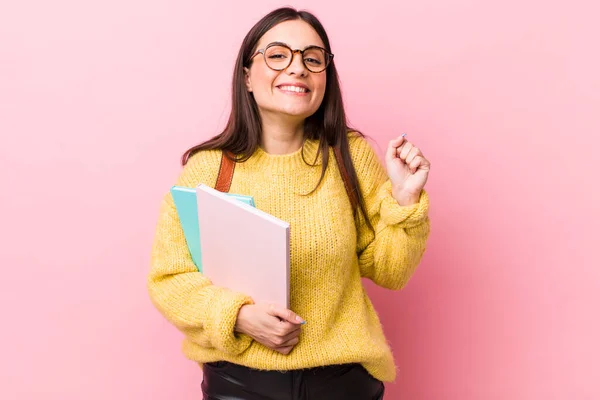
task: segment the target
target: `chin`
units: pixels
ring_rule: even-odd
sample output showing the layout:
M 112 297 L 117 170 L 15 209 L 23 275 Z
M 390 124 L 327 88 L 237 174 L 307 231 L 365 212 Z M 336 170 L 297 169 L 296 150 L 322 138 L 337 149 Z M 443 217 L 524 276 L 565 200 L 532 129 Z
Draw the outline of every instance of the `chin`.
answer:
M 277 111 L 281 113 L 292 117 L 303 118 L 307 118 L 316 112 L 316 110 L 309 110 L 305 108 L 300 109 L 294 108 L 284 108 Z

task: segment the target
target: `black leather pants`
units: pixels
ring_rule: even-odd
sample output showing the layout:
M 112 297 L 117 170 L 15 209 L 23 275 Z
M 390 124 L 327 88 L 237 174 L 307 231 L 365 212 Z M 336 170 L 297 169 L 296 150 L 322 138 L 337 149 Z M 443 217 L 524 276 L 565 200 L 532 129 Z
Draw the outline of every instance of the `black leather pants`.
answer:
M 374 378 L 359 364 L 350 364 L 281 372 L 277 371 L 261 371 L 226 362 L 203 364 L 203 376 L 202 389 L 205 400 L 357 400 L 383 400 L 384 386 L 382 382 Z

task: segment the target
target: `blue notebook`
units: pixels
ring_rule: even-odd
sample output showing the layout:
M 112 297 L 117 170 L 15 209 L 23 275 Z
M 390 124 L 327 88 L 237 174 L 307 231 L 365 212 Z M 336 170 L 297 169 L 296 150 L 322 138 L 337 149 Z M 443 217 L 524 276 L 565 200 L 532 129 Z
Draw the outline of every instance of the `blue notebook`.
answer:
M 200 229 L 198 221 L 198 217 L 196 189 L 187 187 L 177 186 L 173 186 L 170 190 L 174 201 L 184 234 L 192 259 L 199 271 L 202 272 L 202 255 L 200 243 Z M 233 194 L 227 193 L 228 195 L 241 201 L 255 208 L 255 203 L 253 197 L 249 196 Z

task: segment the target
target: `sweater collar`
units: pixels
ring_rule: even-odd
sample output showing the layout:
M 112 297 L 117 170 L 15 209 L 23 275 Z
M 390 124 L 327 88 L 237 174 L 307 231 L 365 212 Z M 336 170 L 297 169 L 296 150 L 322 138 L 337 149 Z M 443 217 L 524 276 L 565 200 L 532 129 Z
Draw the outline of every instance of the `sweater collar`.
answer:
M 271 154 L 266 152 L 263 148 L 259 147 L 257 149 L 250 160 L 263 165 L 268 164 L 282 168 L 296 168 L 304 166 L 318 165 L 322 165 L 322 155 L 320 154 L 316 157 L 319 150 L 319 140 L 304 140 L 303 146 L 293 152 L 285 154 Z

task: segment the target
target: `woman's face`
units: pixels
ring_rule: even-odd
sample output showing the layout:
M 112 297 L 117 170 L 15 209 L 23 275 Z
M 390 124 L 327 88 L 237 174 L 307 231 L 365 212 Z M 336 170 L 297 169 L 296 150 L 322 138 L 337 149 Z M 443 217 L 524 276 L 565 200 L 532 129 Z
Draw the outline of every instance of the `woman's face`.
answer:
M 326 71 L 315 73 L 309 71 L 303 63 L 301 54 L 294 52 L 291 64 L 284 70 L 276 71 L 268 67 L 265 61 L 265 55 L 259 54 L 254 57 L 249 68 L 245 68 L 246 76 L 246 84 L 248 91 L 252 92 L 262 117 L 270 115 L 275 116 L 284 115 L 304 119 L 315 113 L 321 104 L 324 96 L 326 84 Z M 285 43 L 293 50 L 298 49 L 302 50 L 313 45 L 324 47 L 323 43 L 316 31 L 307 23 L 301 20 L 293 20 L 283 22 L 275 26 L 265 33 L 258 43 L 257 50 L 265 49 L 268 44 L 275 42 Z

